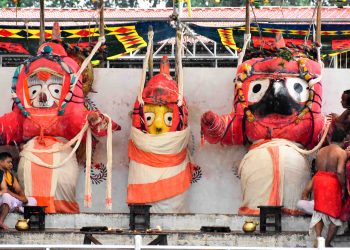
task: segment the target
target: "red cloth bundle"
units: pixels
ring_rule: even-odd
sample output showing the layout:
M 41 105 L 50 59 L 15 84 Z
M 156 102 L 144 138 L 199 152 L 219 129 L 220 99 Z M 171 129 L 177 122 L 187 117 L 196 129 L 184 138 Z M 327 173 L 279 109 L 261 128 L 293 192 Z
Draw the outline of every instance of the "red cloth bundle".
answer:
M 346 164 L 346 177 L 347 197 L 348 195 L 347 199 L 342 208 L 340 216 L 340 220 L 344 221 L 345 222 L 349 220 L 350 216 L 350 161 L 348 160 Z
M 342 206 L 342 193 L 341 186 L 337 177 L 336 173 L 330 172 L 318 171 L 316 175 L 313 178 L 313 185 L 315 205 L 315 211 L 321 212 L 334 218 L 339 218 L 341 212 Z

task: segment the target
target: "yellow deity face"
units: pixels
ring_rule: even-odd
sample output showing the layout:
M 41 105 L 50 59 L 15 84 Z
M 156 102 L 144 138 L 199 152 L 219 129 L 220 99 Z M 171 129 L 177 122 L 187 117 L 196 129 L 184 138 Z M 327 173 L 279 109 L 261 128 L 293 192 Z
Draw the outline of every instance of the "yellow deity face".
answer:
M 169 132 L 170 129 L 172 125 L 173 115 L 173 110 L 167 106 L 165 105 L 145 104 L 144 109 L 144 113 L 149 134 L 160 134 L 164 133 Z

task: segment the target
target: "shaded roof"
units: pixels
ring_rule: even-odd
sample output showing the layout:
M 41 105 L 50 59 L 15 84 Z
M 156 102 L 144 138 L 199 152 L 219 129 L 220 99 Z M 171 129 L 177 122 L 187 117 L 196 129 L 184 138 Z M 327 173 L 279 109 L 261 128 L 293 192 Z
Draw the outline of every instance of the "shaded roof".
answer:
M 262 7 L 258 9 L 255 8 L 251 16 L 254 21 L 254 13 L 258 22 L 310 22 L 314 14 L 315 7 Z M 182 16 L 183 21 L 198 22 L 225 22 L 229 23 L 236 22 L 243 22 L 245 17 L 245 7 L 213 7 L 211 8 L 192 8 L 192 17 L 188 17 L 187 11 L 186 7 Z M 145 9 L 123 8 L 106 8 L 104 14 L 105 22 L 128 21 L 157 20 L 166 20 L 173 12 L 173 8 L 167 8 L 161 9 L 157 8 Z M 89 9 L 73 9 L 47 8 L 45 11 L 45 22 L 59 21 L 64 23 L 60 25 L 68 25 L 69 22 L 88 22 L 95 21 L 98 17 L 98 11 Z M 19 8 L 16 13 L 16 8 L 4 8 L 0 10 L 0 23 L 3 24 L 16 21 L 19 22 L 29 22 L 33 25 L 39 21 L 40 13 L 39 8 Z M 322 7 L 322 22 L 342 22 L 340 23 L 350 22 L 350 7 L 339 8 L 335 7 Z

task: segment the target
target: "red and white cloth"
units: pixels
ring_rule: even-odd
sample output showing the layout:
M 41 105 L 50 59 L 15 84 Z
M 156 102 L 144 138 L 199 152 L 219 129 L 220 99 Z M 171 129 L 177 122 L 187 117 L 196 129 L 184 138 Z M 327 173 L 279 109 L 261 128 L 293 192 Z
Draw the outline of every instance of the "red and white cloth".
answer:
M 152 204 L 151 212 L 183 212 L 186 206 L 185 194 L 191 183 L 192 178 L 191 169 L 192 167 L 187 147 L 190 135 L 189 127 L 181 131 L 170 132 L 158 135 L 146 134 L 132 126 L 129 143 L 129 154 L 130 162 L 129 167 L 128 190 L 127 200 L 128 204 Z M 170 202 L 163 202 L 171 198 L 174 199 Z

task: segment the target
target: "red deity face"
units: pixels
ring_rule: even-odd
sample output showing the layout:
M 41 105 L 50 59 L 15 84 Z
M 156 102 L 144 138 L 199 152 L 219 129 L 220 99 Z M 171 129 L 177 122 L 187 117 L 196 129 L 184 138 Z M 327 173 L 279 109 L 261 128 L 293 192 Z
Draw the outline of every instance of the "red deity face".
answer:
M 306 58 L 287 61 L 281 58 L 256 58 L 246 61 L 237 69 L 236 94 L 235 102 L 236 112 L 247 116 L 248 121 L 257 120 L 264 125 L 273 128 L 278 127 L 295 122 L 309 112 L 319 112 L 321 103 L 321 83 L 319 82 L 310 84 L 310 80 L 317 78 L 320 74 L 320 64 Z
M 30 103 L 31 106 L 37 108 L 47 108 L 58 107 L 61 96 L 62 89 L 63 83 L 63 75 L 53 72 L 50 73 L 49 71 L 41 70 L 42 71 L 35 72 L 28 77 L 28 88 Z
M 177 103 L 179 94 L 177 84 L 169 75 L 161 73 L 151 78 L 144 88 L 142 95 L 145 105 L 141 106 L 137 100 L 135 103 L 133 117 L 133 126 L 145 132 L 153 134 L 157 134 L 182 130 L 187 127 L 187 116 L 188 116 L 186 103 L 184 99 L 182 107 L 178 107 Z
M 79 65 L 74 60 L 67 56 L 66 52 L 60 44 L 52 43 L 44 43 L 39 49 L 38 55 L 26 63 L 21 69 L 17 75 L 15 74 L 14 79 L 17 78 L 16 89 L 16 95 L 25 109 L 37 108 L 51 110 L 64 109 L 67 103 L 69 103 L 73 98 L 82 98 L 83 94 L 81 88 L 81 77 L 75 87 L 73 84 L 73 74 L 79 69 Z

